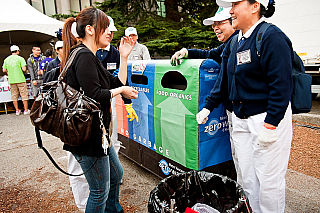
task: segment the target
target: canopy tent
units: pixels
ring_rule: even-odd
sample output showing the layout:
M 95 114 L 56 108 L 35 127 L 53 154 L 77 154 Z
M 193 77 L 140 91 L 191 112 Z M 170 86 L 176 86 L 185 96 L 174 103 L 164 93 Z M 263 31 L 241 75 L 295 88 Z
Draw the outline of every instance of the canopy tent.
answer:
M 12 44 L 20 46 L 21 53 L 19 54 L 27 60 L 31 51 L 33 44 L 39 44 L 43 52 L 47 49 L 54 49 L 48 44 L 52 39 L 56 39 L 56 35 L 55 33 L 58 29 L 63 27 L 64 22 L 59 21 L 55 19 L 49 17 L 43 14 L 34 8 L 24 0 L 0 0 L 0 6 L 1 10 L 0 17 L 0 61 L 1 67 L 4 60 L 7 56 L 11 54 L 9 48 Z M 0 76 L 4 75 L 3 74 L 2 69 L 0 69 Z
M 0 0 L 0 6 L 1 10 L 0 17 L 0 45 L 22 44 L 26 44 L 41 43 L 49 40 L 55 37 L 55 33 L 58 29 L 63 27 L 64 22 L 59 21 L 55 19 L 49 17 L 43 14 L 34 8 L 24 0 Z

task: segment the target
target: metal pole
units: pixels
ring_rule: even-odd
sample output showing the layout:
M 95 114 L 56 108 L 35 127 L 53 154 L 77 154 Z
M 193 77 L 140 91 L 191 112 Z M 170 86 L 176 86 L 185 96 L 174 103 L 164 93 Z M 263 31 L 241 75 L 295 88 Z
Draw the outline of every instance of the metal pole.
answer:
M 9 30 L 9 40 L 10 46 L 12 44 L 11 41 L 11 34 Z

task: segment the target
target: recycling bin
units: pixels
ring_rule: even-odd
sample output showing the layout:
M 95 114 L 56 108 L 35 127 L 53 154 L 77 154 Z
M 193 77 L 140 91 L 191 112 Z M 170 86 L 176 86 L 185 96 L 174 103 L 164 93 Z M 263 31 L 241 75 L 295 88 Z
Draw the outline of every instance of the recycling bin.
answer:
M 132 100 L 133 106 L 139 118 L 139 122 L 133 121 L 128 121 L 123 103 L 118 96 L 117 101 L 117 111 L 118 135 L 123 147 L 120 152 L 157 175 L 163 177 L 191 170 L 204 170 L 235 177 L 235 172 L 232 160 L 228 121 L 225 108 L 222 104 L 212 111 L 206 124 L 198 125 L 195 115 L 204 107 L 205 99 L 210 93 L 218 77 L 220 68 L 219 64 L 210 59 L 186 59 L 178 66 L 171 66 L 170 60 L 140 60 L 128 62 L 128 81 L 130 86 L 139 91 L 138 98 Z

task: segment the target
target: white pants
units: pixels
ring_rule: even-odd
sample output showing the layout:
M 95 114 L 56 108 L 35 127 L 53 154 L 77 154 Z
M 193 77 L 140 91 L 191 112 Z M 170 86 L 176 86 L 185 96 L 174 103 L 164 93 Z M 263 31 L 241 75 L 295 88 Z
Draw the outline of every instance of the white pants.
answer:
M 117 126 L 117 120 L 116 103 L 116 99 L 115 97 L 111 99 L 112 118 L 113 127 L 112 128 L 111 142 L 117 154 L 119 153 L 121 143 L 118 141 Z
M 253 213 L 283 213 L 285 209 L 285 176 L 287 169 L 290 153 L 292 137 L 292 112 L 290 103 L 284 117 L 277 127 L 277 141 L 268 147 L 261 147 L 257 145 L 258 135 L 259 132 L 264 123 L 266 113 L 262 113 L 257 115 L 251 116 L 247 119 L 240 119 L 232 113 L 233 132 L 232 132 L 236 156 L 238 157 L 239 167 L 242 177 L 242 185 L 245 192 L 248 197 Z
M 229 129 L 230 139 L 231 148 L 233 161 L 234 163 L 237 175 L 237 181 L 242 187 L 242 177 L 241 172 L 239 168 L 239 164 L 237 155 L 236 154 L 233 140 L 232 135 L 233 130 L 232 119 L 232 113 L 230 111 L 226 110 L 226 111 L 228 118 Z
M 74 196 L 75 202 L 78 208 L 81 209 L 85 209 L 86 207 L 87 200 L 89 195 L 89 186 L 86 179 L 84 175 L 80 175 L 82 176 L 69 176 L 70 185 Z M 68 173 L 74 174 L 78 174 L 83 173 L 82 169 L 80 165 L 71 152 L 67 151 L 68 163 Z
M 86 207 L 87 200 L 89 195 L 89 186 L 86 179 L 84 175 L 80 176 L 69 176 L 70 183 L 76 204 L 79 209 L 85 209 Z M 118 154 L 120 147 L 120 142 L 118 141 L 117 128 L 116 104 L 116 99 L 112 97 L 111 104 L 112 112 L 113 126 L 111 138 L 111 142 L 117 154 Z M 82 169 L 80 165 L 77 161 L 72 154 L 72 153 L 67 151 L 68 161 L 68 173 L 74 174 L 78 174 L 83 173 Z

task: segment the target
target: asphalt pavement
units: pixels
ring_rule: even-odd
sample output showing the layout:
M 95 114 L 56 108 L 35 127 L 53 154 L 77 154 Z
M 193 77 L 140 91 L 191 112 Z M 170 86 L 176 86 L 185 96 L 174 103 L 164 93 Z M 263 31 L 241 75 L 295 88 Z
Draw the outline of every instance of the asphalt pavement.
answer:
M 16 116 L 14 112 L 9 114 L 0 114 L 0 131 L 3 131 L 0 135 L 0 157 L 1 161 L 0 168 L 0 183 L 1 193 L 7 193 L 8 187 L 20 187 L 24 188 L 28 187 L 43 193 L 42 195 L 50 196 L 54 193 L 63 198 L 69 197 L 68 205 L 75 206 L 74 202 L 71 196 L 71 191 L 69 185 L 68 177 L 59 172 L 52 164 L 42 150 L 37 149 L 36 140 L 33 127 L 28 116 Z M 121 186 L 120 196 L 121 202 L 127 212 L 147 212 L 147 204 L 150 192 L 161 179 L 121 155 L 119 157 L 122 163 L 124 170 L 123 183 Z M 292 170 L 288 170 L 286 177 L 286 213 L 307 212 L 320 212 L 320 179 L 314 178 Z M 67 162 L 66 153 L 62 149 L 62 144 L 59 139 L 45 133 L 42 133 L 44 146 L 48 149 L 60 165 L 65 168 Z M 292 119 L 303 120 L 309 123 L 319 125 L 320 105 L 320 96 L 314 102 L 313 111 L 305 115 L 301 114 Z M 78 212 L 77 210 L 64 212 Z M 24 211 L 27 212 L 35 212 L 33 211 Z

